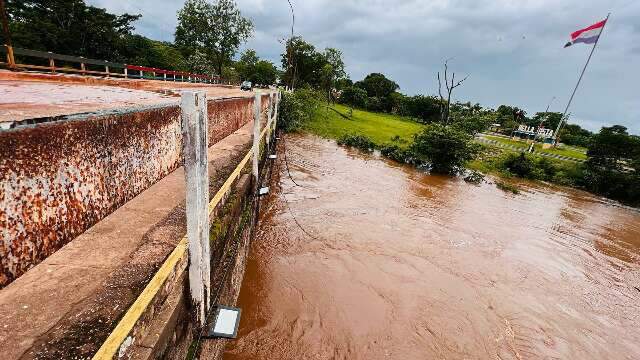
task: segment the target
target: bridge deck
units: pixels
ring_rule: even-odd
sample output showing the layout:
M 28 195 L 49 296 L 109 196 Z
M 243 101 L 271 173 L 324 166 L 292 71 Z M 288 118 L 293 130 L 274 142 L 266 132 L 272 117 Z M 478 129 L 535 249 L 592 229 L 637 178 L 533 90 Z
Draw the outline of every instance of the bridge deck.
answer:
M 252 96 L 252 93 L 245 92 L 236 87 L 198 83 L 187 83 L 167 81 L 124 79 L 111 79 L 72 75 L 13 72 L 0 69 L 0 128 L 7 128 L 15 121 L 37 118 L 52 117 L 79 113 L 104 111 L 114 109 L 124 109 L 134 107 L 178 103 L 181 90 L 206 91 L 208 98 L 223 97 L 239 97 Z
M 183 169 L 179 168 L 120 208 L 0 291 L 0 339 L 0 359 L 25 358 L 57 358 L 63 354 L 67 357 L 95 352 L 122 315 L 142 290 L 155 271 L 185 233 L 184 199 L 185 195 Z M 250 146 L 252 122 L 209 148 L 211 190 L 214 194 Z

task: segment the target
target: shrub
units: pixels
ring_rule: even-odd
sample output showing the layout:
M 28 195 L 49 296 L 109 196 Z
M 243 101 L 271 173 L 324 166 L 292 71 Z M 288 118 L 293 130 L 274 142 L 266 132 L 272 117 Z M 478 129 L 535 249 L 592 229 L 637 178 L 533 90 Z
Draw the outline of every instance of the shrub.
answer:
M 376 149 L 376 145 L 369 137 L 362 135 L 344 135 L 336 142 L 340 145 L 351 146 L 367 152 L 371 152 Z
M 503 161 L 502 166 L 512 174 L 522 178 L 533 178 L 533 174 L 535 167 L 534 161 L 528 156 L 523 152 L 519 154 L 509 153 L 505 156 Z
M 432 172 L 451 174 L 457 174 L 462 171 L 466 162 L 473 159 L 479 151 L 479 147 L 472 142 L 473 137 L 460 130 L 453 127 L 449 127 L 438 123 L 429 125 L 420 133 L 415 135 L 413 144 L 411 150 L 419 160 L 430 162 Z
M 344 89 L 340 95 L 339 102 L 353 107 L 362 108 L 366 108 L 367 102 L 367 92 L 359 87 L 351 86 Z
M 380 112 L 384 110 L 384 104 L 382 98 L 378 97 L 369 97 L 367 100 L 367 110 L 374 112 Z
M 479 184 L 484 181 L 485 175 L 477 171 L 473 170 L 471 170 L 465 175 L 464 180 L 467 182 L 475 184 Z
M 279 118 L 278 126 L 286 132 L 299 130 L 304 124 L 312 118 L 317 111 L 321 108 L 324 97 L 322 93 L 317 91 L 302 88 L 291 92 L 284 92 L 279 107 Z
M 497 183 L 496 181 L 496 186 L 500 189 L 504 191 L 510 192 L 514 194 L 519 194 L 519 189 L 515 186 L 504 182 L 498 181 Z
M 416 157 L 410 149 L 402 148 L 396 145 L 387 145 L 380 148 L 380 151 L 382 155 L 392 160 L 402 163 L 417 165 L 421 165 L 419 161 L 417 161 Z

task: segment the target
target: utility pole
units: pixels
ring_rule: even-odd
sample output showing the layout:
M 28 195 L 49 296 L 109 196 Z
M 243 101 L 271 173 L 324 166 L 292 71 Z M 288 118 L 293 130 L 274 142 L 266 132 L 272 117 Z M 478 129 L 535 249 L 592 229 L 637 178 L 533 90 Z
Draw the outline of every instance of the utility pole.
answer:
M 293 7 L 291 0 L 287 0 L 290 7 L 292 17 L 291 32 L 290 38 L 287 46 L 288 67 L 291 73 L 291 80 L 290 84 L 292 92 L 294 89 L 296 73 L 296 68 L 293 62 L 293 41 L 294 33 L 295 19 L 295 15 Z

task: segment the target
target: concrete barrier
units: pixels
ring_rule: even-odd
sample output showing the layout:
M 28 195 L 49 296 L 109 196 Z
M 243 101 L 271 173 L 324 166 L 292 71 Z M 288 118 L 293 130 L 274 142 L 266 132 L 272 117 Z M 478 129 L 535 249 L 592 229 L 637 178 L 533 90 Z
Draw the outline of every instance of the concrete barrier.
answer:
M 78 235 L 168 174 L 179 166 L 182 160 L 182 142 L 179 105 L 165 105 L 98 115 L 67 116 L 37 125 L 20 127 L 0 132 L 0 236 L 0 287 L 5 286 Z M 214 144 L 251 120 L 253 99 L 249 98 L 214 99 L 208 102 L 209 126 L 209 143 Z

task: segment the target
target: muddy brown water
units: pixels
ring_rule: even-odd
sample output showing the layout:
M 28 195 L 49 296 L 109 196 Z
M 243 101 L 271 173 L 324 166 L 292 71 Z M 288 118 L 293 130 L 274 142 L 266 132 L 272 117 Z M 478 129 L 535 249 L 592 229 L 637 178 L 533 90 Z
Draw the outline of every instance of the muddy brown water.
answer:
M 238 305 L 243 309 L 238 339 L 228 344 L 225 359 L 640 359 L 640 213 L 582 192 L 550 186 L 521 183 L 518 196 L 503 192 L 490 183 L 474 186 L 461 180 L 424 174 L 418 170 L 337 146 L 334 142 L 307 135 L 287 137 L 287 152 L 292 178 L 302 186 L 296 186 L 280 166 L 280 189 L 264 204 L 259 233 L 254 241 Z

